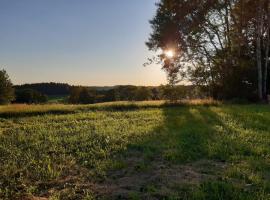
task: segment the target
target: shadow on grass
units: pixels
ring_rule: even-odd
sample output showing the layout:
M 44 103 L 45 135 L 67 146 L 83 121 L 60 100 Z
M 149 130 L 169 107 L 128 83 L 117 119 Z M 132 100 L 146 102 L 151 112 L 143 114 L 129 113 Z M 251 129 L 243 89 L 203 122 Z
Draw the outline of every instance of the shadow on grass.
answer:
M 231 119 L 227 122 L 222 119 L 215 107 L 202 106 L 156 105 L 152 106 L 131 104 L 124 106 L 116 105 L 104 107 L 87 106 L 62 112 L 57 114 L 64 114 L 76 112 L 98 110 L 124 112 L 140 109 L 160 108 L 163 121 L 143 136 L 131 137 L 127 142 L 118 138 L 109 142 L 106 134 L 99 134 L 94 131 L 81 135 L 75 130 L 75 134 L 70 134 L 65 137 L 50 135 L 49 139 L 46 130 L 38 140 L 38 144 L 33 144 L 37 139 L 34 135 L 28 140 L 18 141 L 17 132 L 12 136 L 6 135 L 8 144 L 21 145 L 22 151 L 16 162 L 26 166 L 30 163 L 24 158 L 25 150 L 36 168 L 24 170 L 31 177 L 36 174 L 38 176 L 28 180 L 35 180 L 37 197 L 41 195 L 41 191 L 48 191 L 52 189 L 69 190 L 66 195 L 78 195 L 78 199 L 84 190 L 94 191 L 98 198 L 108 197 L 108 199 L 263 199 L 255 195 L 261 185 L 254 186 L 255 192 L 251 190 L 246 193 L 241 185 L 236 185 L 229 178 L 222 174 L 227 166 L 232 162 L 232 158 L 238 157 L 238 161 L 242 161 L 240 157 L 256 155 L 252 148 L 236 137 L 231 137 L 232 133 L 240 134 L 230 126 L 230 120 L 234 120 L 238 116 L 232 116 L 233 108 L 228 109 L 220 108 L 223 112 L 229 113 Z M 13 183 L 12 180 L 21 181 L 19 172 L 13 176 L 5 176 L 6 182 L 10 184 L 10 190 L 22 191 L 16 187 L 22 183 Z M 6 149 L 2 148 L 6 155 L 3 160 L 11 159 L 13 154 Z M 239 125 L 244 126 L 243 118 L 239 118 Z M 53 113 L 49 110 L 46 114 L 56 114 L 58 110 Z M 104 177 L 98 177 L 99 169 Z M 47 140 L 47 144 L 43 146 L 44 140 Z M 113 165 L 106 168 L 108 163 Z M 39 178 L 43 174 L 45 179 Z M 54 170 L 51 166 L 56 166 Z M 120 115 L 122 118 L 126 115 Z M 121 123 L 120 119 L 117 123 Z
M 0 113 L 0 118 L 10 119 L 11 118 L 15 118 L 32 117 L 46 115 L 60 115 L 71 114 L 76 113 L 76 111 L 64 110 L 50 110 L 46 111 L 34 111 L 14 112 L 4 112 Z
M 218 114 L 206 106 L 186 106 L 182 107 L 163 107 L 164 122 L 146 136 L 129 144 L 125 151 L 120 152 L 119 158 L 123 164 L 124 168 L 113 172 L 108 176 L 116 176 L 117 181 L 110 181 L 111 185 L 116 184 L 119 190 L 115 189 L 113 193 L 118 195 L 117 198 L 126 198 L 131 194 L 141 198 L 153 198 L 162 199 L 166 198 L 187 199 L 257 199 L 268 195 L 263 191 L 259 191 L 261 186 L 252 187 L 247 189 L 242 184 L 235 184 L 235 181 L 225 177 L 223 173 L 227 165 L 230 165 L 232 158 L 255 155 L 252 149 L 242 141 L 229 136 L 236 131 L 222 120 Z
M 217 117 L 206 108 L 195 106 L 191 107 L 187 106 L 181 108 L 177 107 L 165 108 L 163 110 L 164 122 L 159 126 L 147 137 L 142 138 L 142 140 L 129 145 L 127 152 L 132 151 L 138 151 L 147 156 L 152 157 L 162 157 L 163 160 L 178 163 L 184 163 L 201 159 L 207 159 L 209 154 L 209 145 L 213 139 L 215 132 L 214 125 L 220 123 Z
M 108 179 L 115 179 L 104 182 L 108 185 L 114 189 L 107 196 L 113 195 L 120 199 L 128 198 L 130 194 L 137 195 L 139 199 L 152 198 L 162 199 L 171 198 L 176 195 L 179 188 L 176 187 L 187 184 L 194 184 L 208 179 L 211 175 L 201 174 L 200 169 L 212 174 L 211 170 L 214 170 L 213 174 L 219 173 L 220 169 L 214 169 L 213 165 L 217 165 L 218 161 L 212 163 L 208 162 L 209 158 L 209 146 L 213 139 L 215 131 L 214 125 L 219 123 L 218 119 L 214 114 L 208 113 L 207 107 L 199 106 L 185 106 L 181 107 L 163 107 L 162 114 L 164 119 L 162 124 L 157 125 L 157 127 L 145 136 L 134 141 L 127 145 L 128 148 L 118 153 L 118 157 L 120 165 L 120 169 L 115 169 L 108 173 Z M 204 169 L 208 167 L 212 167 L 212 169 Z M 194 186 L 190 186 L 190 189 Z

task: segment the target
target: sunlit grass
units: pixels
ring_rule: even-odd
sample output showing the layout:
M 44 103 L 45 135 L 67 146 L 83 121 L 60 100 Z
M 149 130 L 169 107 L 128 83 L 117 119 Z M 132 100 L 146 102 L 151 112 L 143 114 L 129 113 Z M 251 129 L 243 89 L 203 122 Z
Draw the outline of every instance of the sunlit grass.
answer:
M 165 102 L 119 102 L 88 105 L 14 105 L 0 106 L 0 199 L 12 199 L 30 196 L 40 196 L 58 199 L 107 198 L 119 198 L 118 193 L 122 191 L 123 198 L 143 199 L 157 196 L 172 199 L 225 199 L 269 199 L 270 189 L 270 127 L 270 107 L 266 105 L 224 105 L 211 100 L 199 100 L 187 102 L 178 102 L 169 104 Z M 120 180 L 127 179 L 122 187 Z M 109 189 L 114 189 L 114 193 L 107 193 Z M 181 178 L 177 179 L 178 174 Z
M 12 104 L 4 106 L 0 106 L 0 116 L 12 116 L 14 114 L 34 113 L 38 113 L 43 114 L 41 113 L 68 112 L 74 112 L 79 110 L 100 109 L 102 110 L 107 109 L 137 108 L 150 107 L 166 107 L 170 106 L 189 105 L 219 105 L 222 103 L 211 99 L 199 100 L 201 99 L 195 100 L 185 100 L 173 102 L 161 101 L 148 101 L 134 102 L 126 101 L 110 102 L 85 105 L 58 104 L 31 105 L 27 104 Z

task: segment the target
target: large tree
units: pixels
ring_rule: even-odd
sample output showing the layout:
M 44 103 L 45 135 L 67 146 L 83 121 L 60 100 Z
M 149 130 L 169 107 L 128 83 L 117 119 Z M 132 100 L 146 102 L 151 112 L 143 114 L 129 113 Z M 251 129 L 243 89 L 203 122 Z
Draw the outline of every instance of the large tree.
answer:
M 175 79 L 188 75 L 188 80 L 196 84 L 208 87 L 209 94 L 217 98 L 230 98 L 239 97 L 252 98 L 256 92 L 261 100 L 267 94 L 268 74 L 269 38 L 269 0 L 191 0 L 187 1 L 179 0 L 161 0 L 157 5 L 157 11 L 155 16 L 150 22 L 153 30 L 147 43 L 146 43 L 150 50 L 161 53 L 154 59 L 163 64 L 163 67 L 167 72 L 169 79 L 173 79 L 172 83 L 176 83 Z M 173 49 L 176 54 L 173 58 L 167 58 L 165 54 L 167 49 Z
M 11 80 L 10 80 L 8 75 L 6 71 L 4 70 L 0 70 L 0 104 L 5 104 L 10 103 L 13 99 L 14 101 L 14 89 L 13 89 Z

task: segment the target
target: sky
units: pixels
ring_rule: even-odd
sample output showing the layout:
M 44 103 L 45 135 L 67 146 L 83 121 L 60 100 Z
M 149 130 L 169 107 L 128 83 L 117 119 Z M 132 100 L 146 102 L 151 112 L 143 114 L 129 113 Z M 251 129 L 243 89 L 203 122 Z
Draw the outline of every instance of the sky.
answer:
M 155 3 L 158 0 L 22 0 L 0 0 L 0 69 L 3 68 L 7 71 L 11 79 L 14 84 L 45 82 L 59 82 L 68 83 L 74 85 L 81 85 L 104 86 L 130 84 L 135 85 L 158 85 L 166 83 L 166 75 L 157 64 L 145 67 L 142 65 L 152 53 L 148 51 L 145 43 L 151 31 L 149 20 L 155 15 Z

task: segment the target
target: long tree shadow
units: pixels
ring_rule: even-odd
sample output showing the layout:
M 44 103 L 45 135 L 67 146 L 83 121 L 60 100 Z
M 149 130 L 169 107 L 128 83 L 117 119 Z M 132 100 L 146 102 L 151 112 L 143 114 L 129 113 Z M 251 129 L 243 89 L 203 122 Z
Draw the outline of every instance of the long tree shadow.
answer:
M 40 116 L 47 115 L 61 115 L 72 114 L 76 113 L 76 111 L 68 110 L 50 110 L 46 111 L 39 111 L 27 112 L 29 111 L 21 112 L 4 112 L 0 113 L 0 118 L 7 119 L 17 118 L 30 117 Z
M 72 190 L 76 186 L 77 191 L 92 190 L 97 198 L 120 199 L 190 199 L 196 188 L 200 188 L 199 194 L 207 195 L 212 193 L 218 196 L 228 195 L 224 199 L 231 199 L 240 192 L 230 183 L 224 186 L 224 174 L 231 163 L 240 162 L 247 157 L 255 156 L 259 157 L 262 145 L 256 149 L 244 140 L 242 131 L 245 126 L 244 119 L 235 114 L 231 107 L 199 106 L 194 106 L 157 107 L 145 108 L 150 109 L 150 113 L 161 115 L 156 118 L 152 118 L 145 114 L 145 110 L 136 114 L 135 130 L 149 130 L 144 133 L 137 134 L 134 138 L 132 134 L 126 136 L 121 131 L 122 137 L 129 137 L 122 140 L 119 136 L 112 140 L 108 139 L 108 133 L 101 134 L 95 130 L 83 133 L 69 134 L 65 137 L 57 136 L 57 140 L 50 141 L 57 149 L 52 150 L 50 146 L 44 146 L 43 153 L 39 151 L 40 145 L 32 145 L 32 156 L 36 156 L 33 160 L 37 160 L 43 155 L 45 165 L 48 158 L 55 159 L 50 161 L 52 167 L 56 162 L 63 163 L 69 161 L 68 167 L 60 176 L 52 174 L 51 181 L 44 181 L 37 185 L 37 191 L 48 190 L 53 187 L 60 191 L 68 188 Z M 138 107 L 127 107 L 109 111 L 103 114 L 117 114 L 117 118 L 111 118 L 121 124 L 122 117 L 133 117 L 127 112 L 133 112 Z M 151 129 L 140 129 L 145 125 L 136 122 L 149 120 L 160 122 Z M 124 126 L 113 126 L 112 130 L 113 134 L 120 128 Z M 263 153 L 269 154 L 269 150 L 263 149 Z M 150 119 L 143 120 L 139 117 L 146 117 Z M 100 169 L 102 177 L 98 178 Z M 108 126 L 113 125 L 107 120 Z M 221 181 L 216 186 L 215 181 Z M 155 109 L 159 112 L 151 112 Z M 107 127 L 104 131 L 110 131 Z M 264 125 L 258 128 L 263 129 Z M 31 148 L 26 144 L 27 149 Z M 34 172 L 39 175 L 39 171 Z M 205 184 L 210 181 L 210 185 Z
M 215 140 L 216 128 L 217 125 L 222 125 L 217 115 L 204 106 L 186 106 L 182 107 L 166 107 L 162 109 L 162 114 L 164 119 L 162 124 L 160 124 L 153 130 L 145 136 L 128 144 L 127 149 L 118 153 L 118 160 L 123 168 L 111 170 L 108 174 L 108 179 L 104 182 L 113 188 L 110 192 L 110 195 L 114 194 L 120 198 L 125 198 L 129 195 L 134 193 L 142 196 L 139 198 L 148 198 L 148 195 L 157 197 L 158 199 L 167 198 L 169 194 L 173 194 L 176 186 L 183 184 L 195 184 L 210 179 L 215 178 L 224 169 L 225 163 L 225 158 L 221 156 L 219 157 L 213 153 L 212 144 Z
M 205 191 L 207 195 L 212 191 L 214 195 L 220 195 L 227 199 L 231 199 L 238 196 L 251 195 L 252 198 L 252 192 L 247 194 L 240 189 L 230 180 L 217 182 L 217 186 L 215 181 L 224 179 L 224 173 L 230 166 L 232 162 L 242 162 L 243 157 L 258 156 L 258 154 L 251 145 L 240 139 L 241 132 L 235 127 L 231 126 L 232 121 L 236 120 L 236 116 L 229 115 L 229 119 L 224 119 L 215 107 L 201 106 L 184 106 L 186 107 L 164 108 L 162 109 L 164 121 L 146 136 L 136 141 L 130 143 L 125 151 L 120 152 L 118 158 L 122 164 L 122 169 L 113 170 L 108 173 L 107 184 L 113 188 L 108 195 L 116 195 L 117 198 L 124 199 L 131 194 L 136 195 L 140 198 L 148 198 L 155 197 L 159 199 L 171 197 L 177 190 L 181 198 L 186 195 L 185 185 L 198 185 L 206 183 L 210 181 L 210 185 L 202 186 L 201 190 L 210 187 Z M 228 114 L 234 111 L 233 110 L 222 111 Z M 241 122 L 238 126 L 244 126 Z
M 141 141 L 130 144 L 126 153 L 138 150 L 146 157 L 161 157 L 165 161 L 182 164 L 200 159 L 207 159 L 209 156 L 209 144 L 214 140 L 217 125 L 222 125 L 217 115 L 206 108 L 199 106 L 186 107 L 178 108 L 163 108 L 164 123 L 160 125 L 147 137 L 142 139 Z

